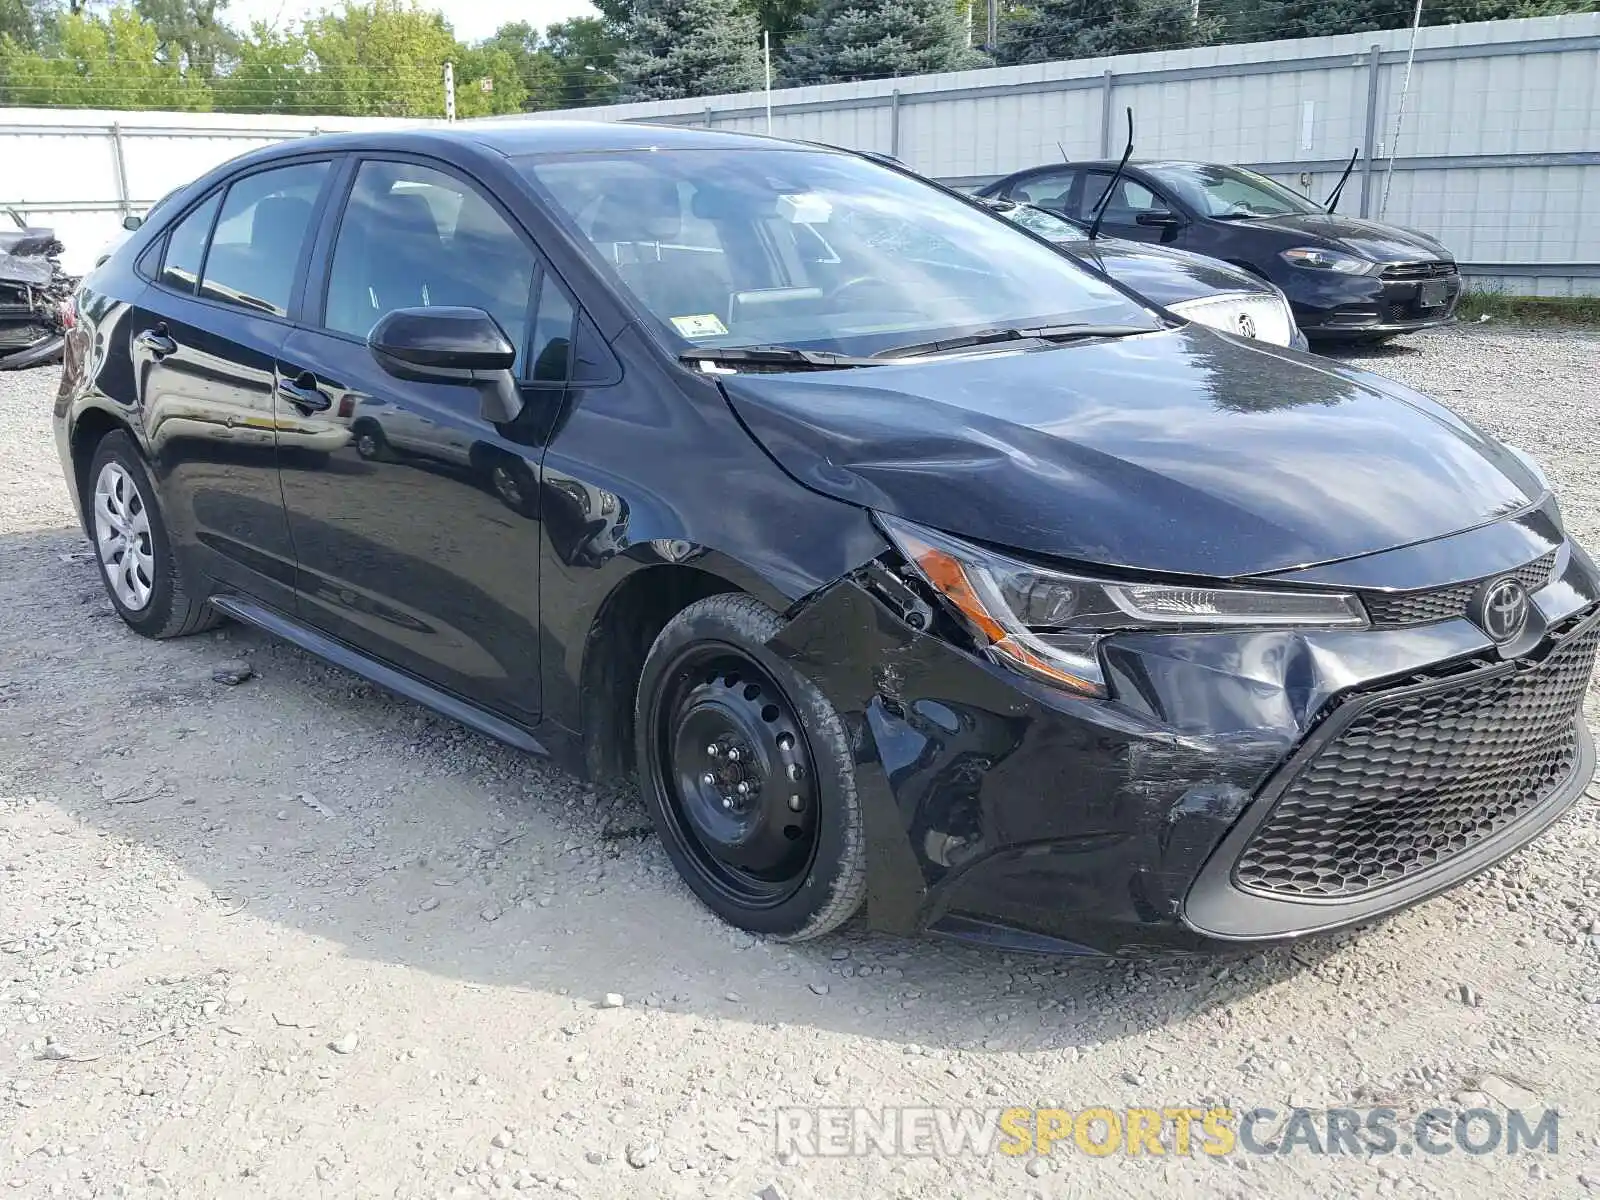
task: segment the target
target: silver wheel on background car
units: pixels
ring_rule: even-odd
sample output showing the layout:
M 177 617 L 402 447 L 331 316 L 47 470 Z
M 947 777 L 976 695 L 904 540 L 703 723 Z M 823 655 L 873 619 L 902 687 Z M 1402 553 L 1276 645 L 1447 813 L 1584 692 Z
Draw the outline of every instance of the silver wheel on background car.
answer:
M 93 507 L 95 540 L 100 560 L 112 590 L 123 607 L 132 612 L 141 611 L 149 604 L 154 587 L 156 569 L 147 506 L 133 479 L 121 465 L 113 461 L 103 465 L 95 484 Z

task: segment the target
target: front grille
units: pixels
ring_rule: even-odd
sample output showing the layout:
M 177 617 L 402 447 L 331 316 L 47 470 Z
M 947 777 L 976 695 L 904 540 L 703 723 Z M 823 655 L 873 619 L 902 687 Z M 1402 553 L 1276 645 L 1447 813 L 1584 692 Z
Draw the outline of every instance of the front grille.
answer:
M 1381 272 L 1382 279 L 1395 281 L 1453 277 L 1459 272 L 1454 262 L 1436 262 L 1393 263 Z
M 1497 833 L 1537 806 L 1573 769 L 1577 746 L 1575 724 L 1600 643 L 1600 623 L 1558 647 L 1540 666 L 1446 678 L 1388 697 L 1349 701 L 1359 708 L 1328 741 L 1309 755 L 1244 848 L 1234 868 L 1235 883 L 1242 889 L 1288 899 L 1344 899 L 1395 883 L 1447 861 Z
M 1398 593 L 1365 593 L 1362 598 L 1374 628 L 1396 628 L 1429 623 L 1466 616 L 1473 594 L 1484 580 L 1476 580 L 1467 583 L 1429 591 Z M 1550 582 L 1557 553 L 1553 550 L 1540 558 L 1505 574 L 1517 578 L 1531 592 L 1537 592 Z

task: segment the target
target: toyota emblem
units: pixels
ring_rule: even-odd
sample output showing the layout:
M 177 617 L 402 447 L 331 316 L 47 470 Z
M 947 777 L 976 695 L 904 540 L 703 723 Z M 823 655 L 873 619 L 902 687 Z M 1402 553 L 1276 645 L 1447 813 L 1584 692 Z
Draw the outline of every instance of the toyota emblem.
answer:
M 1524 630 L 1529 619 L 1530 599 L 1526 587 L 1513 577 L 1493 580 L 1482 589 L 1476 607 L 1476 621 L 1495 643 L 1504 644 L 1517 638 Z
M 1254 339 L 1257 335 L 1257 327 L 1252 317 L 1247 313 L 1240 313 L 1237 319 L 1237 328 L 1240 335 L 1246 338 Z

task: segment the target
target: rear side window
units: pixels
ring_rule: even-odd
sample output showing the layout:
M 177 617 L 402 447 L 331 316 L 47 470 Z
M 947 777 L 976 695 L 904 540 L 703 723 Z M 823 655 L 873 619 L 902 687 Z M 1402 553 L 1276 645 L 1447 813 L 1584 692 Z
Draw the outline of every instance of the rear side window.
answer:
M 247 176 L 229 187 L 205 260 L 200 294 L 206 298 L 277 316 L 287 316 L 297 267 L 310 230 L 316 201 L 330 166 L 328 162 L 292 165 Z
M 451 175 L 412 163 L 367 161 L 360 168 L 340 224 L 329 279 L 324 324 L 330 330 L 364 339 L 379 319 L 395 309 L 437 306 L 473 307 L 491 313 L 519 350 L 519 367 L 524 363 L 530 332 L 530 312 L 537 264 L 533 253 L 484 195 Z
M 1076 173 L 1069 170 L 1061 170 L 1032 177 L 1025 182 L 1012 187 L 1008 194 L 1009 198 L 1058 212 L 1067 212 L 1068 195 Z
M 175 226 L 168 238 L 165 257 L 160 275 L 161 283 L 177 291 L 192 294 L 196 291 L 207 242 L 221 198 L 220 193 L 209 198 Z

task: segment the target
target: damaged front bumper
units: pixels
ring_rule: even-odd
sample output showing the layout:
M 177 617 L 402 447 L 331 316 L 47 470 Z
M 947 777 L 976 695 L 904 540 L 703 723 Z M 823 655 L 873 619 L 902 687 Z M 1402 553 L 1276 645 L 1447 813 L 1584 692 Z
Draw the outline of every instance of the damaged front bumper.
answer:
M 884 597 L 867 572 L 835 583 L 813 598 L 770 644 L 828 695 L 852 730 L 868 845 L 868 923 L 906 935 L 930 930 L 1024 951 L 1106 953 L 1158 949 L 1203 951 L 1369 921 L 1454 885 L 1526 843 L 1570 805 L 1594 773 L 1594 751 L 1580 716 L 1562 715 L 1560 776 L 1511 819 L 1461 830 L 1461 848 L 1392 881 L 1372 867 L 1371 888 L 1320 896 L 1290 850 L 1278 876 L 1241 880 L 1235 866 L 1290 784 L 1345 725 L 1400 693 L 1433 690 L 1453 696 L 1509 673 L 1538 671 L 1543 662 L 1592 654 L 1600 635 L 1600 589 L 1582 552 L 1564 546 L 1553 581 L 1534 597 L 1548 633 L 1516 662 L 1499 662 L 1492 643 L 1465 617 L 1397 629 L 1136 634 L 1111 639 L 1105 655 L 1112 700 L 1084 699 L 1035 683 L 927 632 L 927 622 Z M 1406 802 L 1379 797 L 1395 813 Z

